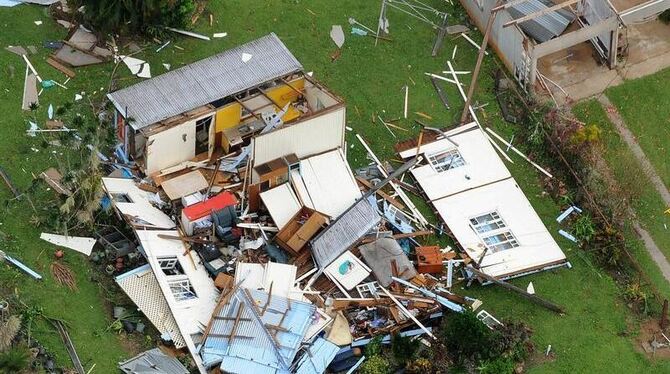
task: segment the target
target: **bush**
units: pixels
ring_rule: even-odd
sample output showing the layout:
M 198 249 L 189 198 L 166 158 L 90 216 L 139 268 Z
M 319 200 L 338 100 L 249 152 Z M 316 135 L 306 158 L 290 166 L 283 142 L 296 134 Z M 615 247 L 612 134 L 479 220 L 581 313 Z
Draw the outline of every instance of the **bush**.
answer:
M 366 345 L 365 350 L 365 355 L 369 357 L 372 356 L 380 355 L 382 351 L 381 336 L 378 336 L 374 338 Z
M 662 22 L 666 24 L 670 24 L 670 10 L 666 10 L 660 14 L 659 18 Z
M 398 334 L 394 334 L 391 338 L 391 345 L 393 356 L 398 363 L 404 364 L 413 359 L 419 347 L 419 345 L 413 342 L 411 337 L 404 337 Z
M 507 357 L 499 357 L 499 358 L 492 360 L 487 361 L 482 364 L 479 369 L 479 374 L 511 374 L 515 372 L 515 362 L 511 358 Z
M 390 372 L 390 365 L 387 359 L 379 355 L 375 355 L 366 359 L 360 367 L 359 372 L 361 374 L 386 374 Z
M 592 240 L 596 233 L 596 227 L 591 218 L 588 214 L 581 215 L 575 222 L 574 227 L 575 237 L 582 242 L 587 243 Z
M 84 5 L 84 21 L 97 31 L 107 33 L 111 32 L 126 35 L 141 33 L 153 36 L 158 36 L 162 34 L 165 26 L 180 28 L 186 27 L 191 15 L 195 9 L 195 0 L 147 0 L 133 1 L 111 0 L 74 0 L 75 8 Z
M 425 358 L 419 358 L 407 363 L 406 368 L 406 372 L 409 374 L 424 374 L 428 373 L 433 372 L 434 368 L 433 363 L 429 360 Z
M 29 362 L 30 354 L 28 350 L 25 346 L 18 346 L 11 349 L 4 353 L 0 353 L 0 374 L 15 374 L 23 371 L 28 368 Z
M 470 311 L 462 313 L 451 314 L 446 317 L 441 333 L 441 337 L 444 341 L 447 350 L 456 363 L 461 364 L 477 362 L 491 358 L 493 353 L 492 349 L 495 339 L 495 335 L 487 326 L 477 319 L 474 313 Z

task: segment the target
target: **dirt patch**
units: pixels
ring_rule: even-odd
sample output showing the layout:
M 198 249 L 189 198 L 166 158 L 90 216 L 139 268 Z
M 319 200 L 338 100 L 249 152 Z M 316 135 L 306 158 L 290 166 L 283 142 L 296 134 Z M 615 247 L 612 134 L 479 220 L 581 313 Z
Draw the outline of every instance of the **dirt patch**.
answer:
M 635 340 L 635 348 L 640 352 L 644 353 L 649 359 L 670 359 L 670 342 L 663 337 L 658 320 L 654 319 L 641 322 L 639 333 Z M 654 341 L 665 346 L 659 347 L 653 350 Z M 664 334 L 670 338 L 667 332 Z
M 128 353 L 130 358 L 144 351 L 144 346 L 140 343 L 139 339 L 133 336 L 129 336 L 126 334 L 119 334 L 117 338 L 124 351 Z

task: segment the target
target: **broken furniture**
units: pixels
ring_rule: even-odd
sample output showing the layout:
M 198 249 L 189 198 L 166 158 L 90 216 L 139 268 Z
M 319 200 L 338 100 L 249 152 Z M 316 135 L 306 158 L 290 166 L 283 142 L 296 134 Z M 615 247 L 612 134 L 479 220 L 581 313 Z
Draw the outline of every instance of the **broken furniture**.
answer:
M 275 241 L 279 246 L 295 256 L 299 256 L 309 241 L 323 228 L 328 224 L 328 217 L 316 211 L 306 207 L 302 207 L 280 230 L 275 237 Z
M 420 246 L 416 248 L 417 264 L 417 268 L 420 273 L 425 273 L 438 274 L 443 273 L 444 269 L 443 260 L 443 256 L 441 252 L 439 246 Z
M 96 235 L 98 238 L 98 242 L 102 245 L 105 250 L 106 257 L 111 258 L 116 258 L 125 256 L 135 251 L 137 246 L 129 239 L 117 228 L 113 226 L 104 226 L 102 230 L 96 231 Z
M 255 166 L 254 170 L 258 176 L 261 192 L 266 191 L 288 181 L 290 171 L 298 169 L 300 161 L 294 153 L 286 156 L 272 160 L 263 164 Z
M 227 207 L 237 205 L 237 200 L 233 194 L 228 192 L 223 192 L 211 198 L 184 208 L 181 213 L 181 218 L 182 228 L 187 235 L 192 235 L 197 225 L 205 221 L 209 221 L 213 212 L 217 212 Z

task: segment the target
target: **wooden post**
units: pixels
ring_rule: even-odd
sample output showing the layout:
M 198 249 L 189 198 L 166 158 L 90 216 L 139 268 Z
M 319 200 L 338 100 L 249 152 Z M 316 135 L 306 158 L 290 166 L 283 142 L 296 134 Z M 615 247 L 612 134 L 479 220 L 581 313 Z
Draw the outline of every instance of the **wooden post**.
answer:
M 483 278 L 500 286 L 507 289 L 515 292 L 537 304 L 557 313 L 561 314 L 565 314 L 563 307 L 541 298 L 533 294 L 531 294 L 520 288 L 509 283 L 502 281 L 497 278 L 484 273 L 470 265 L 466 268 L 472 272 L 479 277 Z
M 660 323 L 660 328 L 665 331 L 668 327 L 668 299 L 665 299 L 663 303 L 662 313 Z
M 467 97 L 460 121 L 460 124 L 464 124 L 467 120 L 469 107 L 470 107 L 477 81 L 481 68 L 481 66 L 488 42 L 492 27 L 496 17 L 497 13 L 495 9 L 501 5 L 502 1 L 498 0 L 491 12 L 485 31 L 483 40 L 479 50 L 478 57 L 469 88 Z

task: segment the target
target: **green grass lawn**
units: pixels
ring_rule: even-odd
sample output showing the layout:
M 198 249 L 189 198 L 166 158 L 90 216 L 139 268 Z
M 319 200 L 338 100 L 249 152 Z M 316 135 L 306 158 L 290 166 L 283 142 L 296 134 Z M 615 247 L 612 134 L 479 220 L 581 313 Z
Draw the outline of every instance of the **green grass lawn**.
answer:
M 418 135 L 413 119 L 422 119 L 414 114 L 396 123 L 407 128 L 407 132 L 396 130 L 397 140 L 382 126 L 371 122 L 373 112 L 388 120 L 402 116 L 403 85 L 409 85 L 409 112 L 419 111 L 434 117 L 425 123 L 441 127 L 456 123 L 463 105 L 454 85 L 443 85 L 452 104 L 452 110 L 445 111 L 424 72 L 441 73 L 456 44 L 458 49 L 454 64 L 455 70 L 470 70 L 474 66 L 476 51 L 464 39 L 447 37 L 438 58 L 429 57 L 435 35 L 429 27 L 397 11 L 389 10 L 392 42 L 381 41 L 375 48 L 373 38 L 349 35 L 348 16 L 371 27 L 375 25 L 379 10 L 379 1 L 290 1 L 286 0 L 252 1 L 212 1 L 209 9 L 215 16 L 214 26 L 210 27 L 204 15 L 195 30 L 202 33 L 227 32 L 229 37 L 207 41 L 179 37 L 159 54 L 154 52 L 159 45 L 152 42 L 138 57 L 150 61 L 154 77 L 164 71 L 162 63 L 170 63 L 173 68 L 211 55 L 271 32 L 277 33 L 308 71 L 347 101 L 347 123 L 354 131 L 347 134 L 349 160 L 355 168 L 368 163 L 365 151 L 353 136 L 356 131 L 363 136 L 381 159 L 397 158 L 392 148 L 396 141 Z M 539 294 L 565 306 L 568 315 L 558 316 L 502 290 L 492 287 L 474 287 L 463 292 L 483 299 L 485 308 L 497 317 L 524 320 L 532 326 L 539 351 L 551 344 L 556 355 L 555 361 L 533 366 L 531 372 L 622 372 L 631 373 L 670 370 L 669 363 L 652 364 L 636 351 L 631 340 L 622 333 L 634 331 L 635 322 L 623 303 L 615 282 L 602 271 L 600 276 L 578 256 L 572 243 L 557 235 L 556 217 L 560 212 L 559 206 L 542 194 L 536 170 L 519 158 L 512 156 L 516 163 L 508 166 L 535 208 L 568 256 L 574 267 L 526 277 L 514 282 L 523 288 L 532 279 Z M 56 286 L 50 278 L 48 268 L 52 250 L 38 239 L 40 229 L 29 224 L 32 213 L 28 204 L 11 203 L 0 219 L 2 232 L 16 237 L 16 249 L 13 253 L 46 276 L 44 283 L 38 283 L 8 268 L 2 267 L 0 280 L 9 282 L 27 302 L 43 306 L 48 314 L 66 319 L 72 323 L 73 338 L 83 361 L 97 362 L 97 372 L 111 373 L 116 362 L 126 354 L 117 338 L 109 333 L 100 333 L 110 322 L 102 300 L 103 292 L 87 279 L 91 271 L 84 258 L 69 253 L 66 260 L 77 272 L 80 290 L 73 293 Z M 20 112 L 24 65 L 18 56 L 0 50 L 0 67 L 6 79 L 0 80 L 0 107 L 2 111 L 0 147 L 1 162 L 21 189 L 27 188 L 35 174 L 69 155 L 52 154 L 53 146 L 33 153 L 31 146 L 38 148 L 39 140 L 24 136 L 28 114 Z M 42 8 L 22 5 L 12 9 L 0 9 L 0 44 L 41 45 L 43 40 L 63 38 L 65 31 L 46 17 Z M 108 84 L 112 64 L 78 70 L 67 91 L 59 89 L 48 91 L 40 98 L 43 106 L 36 114 L 40 123 L 44 121 L 46 104 L 71 101 L 75 92 L 84 91 L 90 94 Z M 502 122 L 494 97 L 492 73 L 496 66 L 492 56 L 486 58 L 475 100 L 489 105 L 479 119 L 508 138 L 518 129 Z M 331 25 L 342 24 L 347 34 L 341 57 L 332 63 L 330 55 L 337 49 L 328 36 Z M 69 361 L 56 335 L 46 328 L 37 333 L 57 354 L 59 361 L 67 365 Z M 46 50 L 40 48 L 40 53 L 30 57 L 43 76 L 61 79 L 62 75 L 45 64 Z M 124 86 L 136 82 L 124 66 L 120 66 L 118 76 Z M 32 197 L 39 209 L 55 198 L 45 192 Z M 461 10 L 452 12 L 451 24 L 465 23 L 465 16 Z M 4 188 L 0 188 L 0 199 L 11 197 Z M 38 18 L 46 21 L 40 28 L 32 23 Z M 8 76 L 9 64 L 15 67 L 14 78 Z M 443 8 L 444 1 L 432 0 L 431 4 Z M 474 40 L 481 40 L 481 35 L 473 34 Z M 463 76 L 466 85 L 470 77 Z
M 630 130 L 635 136 L 642 149 L 668 188 L 670 188 L 670 86 L 670 68 L 658 73 L 635 80 L 628 81 L 623 84 L 610 88 L 606 92 L 612 103 L 616 105 Z

